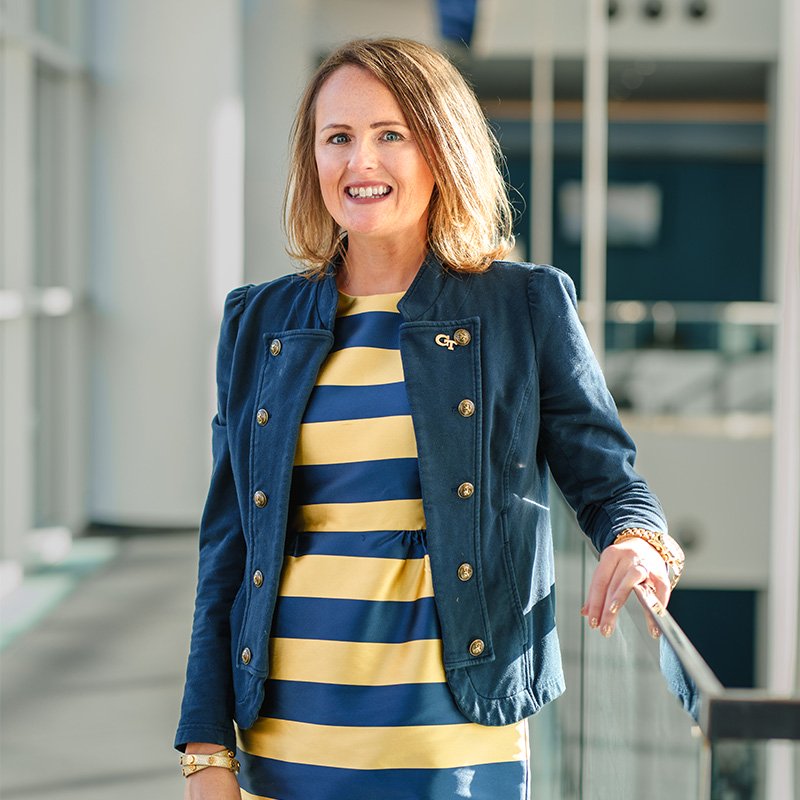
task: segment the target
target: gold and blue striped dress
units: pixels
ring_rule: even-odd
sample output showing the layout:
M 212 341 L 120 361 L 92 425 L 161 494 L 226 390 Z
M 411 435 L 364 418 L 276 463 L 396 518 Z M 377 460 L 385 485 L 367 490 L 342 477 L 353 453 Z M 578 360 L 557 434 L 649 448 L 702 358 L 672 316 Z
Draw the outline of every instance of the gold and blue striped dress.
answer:
M 435 609 L 418 470 L 416 445 L 400 357 L 398 303 L 404 292 L 354 297 L 340 292 L 332 350 L 323 365 L 303 418 L 294 462 L 292 492 L 294 519 L 289 528 L 279 593 L 270 638 L 270 673 L 260 714 L 253 728 L 237 730 L 242 797 L 263 800 L 440 800 L 460 797 L 489 800 L 528 800 L 528 731 L 526 721 L 502 727 L 481 726 L 467 720 L 458 709 L 447 686 L 442 661 L 441 631 Z

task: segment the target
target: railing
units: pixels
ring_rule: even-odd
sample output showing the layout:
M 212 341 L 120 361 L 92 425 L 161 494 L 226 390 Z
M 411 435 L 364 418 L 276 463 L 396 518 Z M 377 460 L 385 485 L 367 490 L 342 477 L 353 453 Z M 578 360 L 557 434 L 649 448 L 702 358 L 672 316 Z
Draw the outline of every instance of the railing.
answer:
M 800 755 L 800 698 L 775 698 L 757 690 L 725 690 L 669 613 L 650 594 L 638 590 L 620 612 L 616 629 L 610 640 L 589 629 L 579 614 L 598 555 L 579 530 L 574 517 L 554 487 L 552 508 L 558 593 L 557 614 L 568 692 L 531 719 L 532 745 L 532 799 L 543 800 L 792 800 L 798 796 L 790 767 L 781 773 L 781 759 L 768 755 L 777 740 L 787 740 L 784 763 Z M 651 638 L 645 614 L 658 626 L 662 635 L 658 641 Z

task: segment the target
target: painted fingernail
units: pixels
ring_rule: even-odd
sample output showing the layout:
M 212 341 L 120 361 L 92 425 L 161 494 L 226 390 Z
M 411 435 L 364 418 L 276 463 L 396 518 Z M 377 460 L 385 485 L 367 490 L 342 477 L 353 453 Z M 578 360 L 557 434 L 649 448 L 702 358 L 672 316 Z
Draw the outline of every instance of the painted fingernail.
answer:
M 605 624 L 602 629 L 601 632 L 603 636 L 607 638 L 611 636 L 613 630 L 611 625 L 609 624 Z
M 659 629 L 657 628 L 651 628 L 650 631 L 652 638 L 657 639 L 660 637 L 661 633 Z
M 599 622 L 598 618 L 594 617 L 590 620 L 590 627 L 594 629 L 598 627 L 599 626 Z
M 619 603 L 617 600 L 613 600 L 610 605 L 609 608 L 610 613 L 615 614 L 619 609 Z
M 588 615 L 588 604 L 584 604 L 581 608 L 580 610 L 580 614 L 584 616 Z

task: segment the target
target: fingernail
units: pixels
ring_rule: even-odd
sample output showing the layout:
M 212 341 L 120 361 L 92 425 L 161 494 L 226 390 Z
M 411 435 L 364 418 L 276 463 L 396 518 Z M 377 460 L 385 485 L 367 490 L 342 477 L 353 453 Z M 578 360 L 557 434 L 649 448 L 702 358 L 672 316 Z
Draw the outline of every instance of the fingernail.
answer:
M 588 612 L 588 608 L 587 604 L 582 605 L 582 606 L 580 610 L 580 614 L 585 616 Z
M 660 637 L 661 633 L 659 629 L 657 628 L 651 628 L 650 631 L 651 635 L 654 639 L 658 639 Z
M 602 629 L 601 632 L 603 636 L 607 638 L 611 636 L 613 630 L 611 625 L 609 624 L 605 624 Z
M 609 609 L 610 613 L 615 614 L 619 609 L 619 603 L 617 600 L 613 600 L 610 605 Z
M 597 628 L 599 624 L 599 622 L 598 618 L 594 617 L 590 620 L 590 624 L 589 622 L 591 628 Z

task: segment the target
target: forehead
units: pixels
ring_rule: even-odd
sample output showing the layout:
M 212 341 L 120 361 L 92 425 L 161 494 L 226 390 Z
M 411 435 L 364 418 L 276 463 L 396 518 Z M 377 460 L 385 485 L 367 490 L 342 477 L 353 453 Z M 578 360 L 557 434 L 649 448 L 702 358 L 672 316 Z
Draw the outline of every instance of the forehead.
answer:
M 347 116 L 372 117 L 376 119 L 384 119 L 387 112 L 394 114 L 394 118 L 405 122 L 405 117 L 396 98 L 386 86 L 365 69 L 354 65 L 344 65 L 333 72 L 323 83 L 318 93 L 316 101 L 316 120 L 317 126 L 338 122 L 349 125 Z

